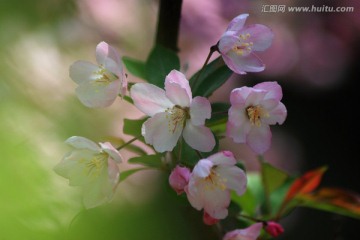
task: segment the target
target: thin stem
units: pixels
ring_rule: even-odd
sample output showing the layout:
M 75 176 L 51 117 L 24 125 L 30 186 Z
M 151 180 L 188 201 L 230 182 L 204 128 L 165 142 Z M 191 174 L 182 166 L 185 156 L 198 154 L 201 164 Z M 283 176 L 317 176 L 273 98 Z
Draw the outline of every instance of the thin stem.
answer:
M 245 218 L 254 222 L 262 222 L 262 223 L 266 222 L 266 221 L 259 219 L 249 216 L 241 214 L 238 214 L 239 217 Z
M 182 162 L 181 161 L 182 149 L 183 139 L 181 138 L 179 142 L 179 150 L 177 160 L 178 158 L 178 163 Z
M 135 137 L 130 140 L 124 144 L 117 148 L 117 150 L 122 150 L 120 149 L 124 148 L 129 145 L 133 142 L 137 140 L 140 136 L 136 136 L 138 137 Z
M 222 226 L 220 222 L 219 222 L 214 225 L 214 226 L 216 233 L 218 237 L 218 239 L 222 239 L 223 234 L 223 230 Z
M 201 153 L 197 150 L 195 150 L 196 153 L 200 159 L 203 159 L 204 158 Z
M 212 55 L 215 51 L 219 51 L 218 50 L 217 44 L 212 46 L 211 45 L 209 53 L 199 73 L 196 77 L 196 78 L 193 83 L 193 84 L 197 81 L 204 70 L 210 59 Z
M 261 170 L 261 178 L 264 189 L 265 199 L 265 206 L 264 213 L 267 214 L 271 213 L 270 192 L 269 194 L 268 183 L 268 182 L 266 178 L 265 173 L 264 165 L 265 161 L 263 155 L 259 155 L 258 158 L 260 164 Z

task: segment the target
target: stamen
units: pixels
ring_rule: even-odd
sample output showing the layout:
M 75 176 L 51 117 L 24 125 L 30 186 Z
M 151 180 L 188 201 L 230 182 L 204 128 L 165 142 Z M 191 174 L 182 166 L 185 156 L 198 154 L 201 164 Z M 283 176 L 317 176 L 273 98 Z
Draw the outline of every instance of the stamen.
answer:
M 245 41 L 249 39 L 251 35 L 248 33 L 246 34 L 240 34 L 239 39 L 240 37 L 240 39 L 239 43 L 234 46 L 233 49 L 235 52 L 236 53 L 241 56 L 249 54 L 252 50 L 253 42 L 246 42 L 248 41 Z
M 185 127 L 186 121 L 186 120 L 190 118 L 189 112 L 188 108 L 183 108 L 177 105 L 170 109 L 168 109 L 164 112 L 167 112 L 166 118 L 168 119 L 168 125 L 169 131 L 173 133 L 175 132 L 177 127 L 180 126 L 183 128 Z
M 95 178 L 99 176 L 102 170 L 106 165 L 108 157 L 108 154 L 103 152 L 103 153 L 96 154 L 92 159 L 85 164 L 85 169 L 83 169 L 87 172 L 85 172 L 89 177 L 93 177 Z
M 251 106 L 246 109 L 248 118 L 249 118 L 251 124 L 256 126 L 259 127 L 261 126 L 261 118 L 267 118 L 269 117 L 269 113 L 262 107 L 259 105 L 255 106 Z
M 93 73 L 96 75 L 96 80 L 95 78 L 94 84 L 100 84 L 100 85 L 104 84 L 106 85 L 119 78 L 113 73 L 109 71 L 102 65 L 100 65 L 98 70 Z
M 213 167 L 210 172 L 210 173 L 204 180 L 206 184 L 205 188 L 206 190 L 210 190 L 219 189 L 223 191 L 226 190 L 226 184 L 227 180 L 226 178 L 222 178 L 219 173 L 217 173 L 214 169 L 217 167 Z

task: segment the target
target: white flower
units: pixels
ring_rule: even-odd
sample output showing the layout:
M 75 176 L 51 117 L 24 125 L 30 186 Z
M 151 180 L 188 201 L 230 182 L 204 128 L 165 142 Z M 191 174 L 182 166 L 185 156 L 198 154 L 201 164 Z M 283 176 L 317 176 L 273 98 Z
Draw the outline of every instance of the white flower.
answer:
M 205 120 L 211 118 L 211 107 L 210 103 L 206 98 L 197 96 L 193 100 L 191 90 L 188 81 L 182 73 L 173 69 L 167 76 L 165 80 L 165 91 L 154 85 L 146 83 L 139 83 L 134 85 L 131 89 L 131 96 L 136 107 L 143 112 L 151 117 L 142 125 L 142 134 L 145 138 L 146 143 L 153 145 L 156 151 L 160 152 L 171 151 L 176 145 L 182 134 L 186 143 L 194 149 L 204 152 L 209 152 L 215 147 L 215 139 L 210 129 L 204 126 Z
M 116 50 L 105 42 L 100 42 L 96 48 L 96 58 L 98 65 L 85 61 L 77 61 L 70 66 L 69 74 L 71 79 L 79 85 L 76 89 L 76 92 L 79 99 L 85 106 L 95 108 L 110 106 L 115 100 L 118 95 L 124 96 L 127 88 L 127 82 L 120 57 Z
M 109 143 L 99 143 L 100 147 L 95 143 L 83 137 L 73 136 L 66 140 L 66 143 L 73 147 L 75 149 L 65 155 L 62 160 L 54 169 L 55 172 L 61 176 L 69 179 L 69 186 L 82 186 L 84 191 L 83 201 L 86 208 L 92 208 L 111 200 L 119 179 L 119 170 L 117 163 L 121 163 L 121 157 L 118 151 Z
M 212 155 L 199 161 L 195 166 L 190 176 L 189 184 L 184 188 L 191 206 L 198 210 L 204 209 L 204 211 L 213 218 L 218 219 L 223 219 L 229 214 L 227 209 L 230 203 L 230 190 L 234 190 L 238 195 L 242 195 L 246 191 L 247 179 L 245 173 L 239 168 L 235 166 L 236 160 L 231 152 L 227 151 L 223 151 Z

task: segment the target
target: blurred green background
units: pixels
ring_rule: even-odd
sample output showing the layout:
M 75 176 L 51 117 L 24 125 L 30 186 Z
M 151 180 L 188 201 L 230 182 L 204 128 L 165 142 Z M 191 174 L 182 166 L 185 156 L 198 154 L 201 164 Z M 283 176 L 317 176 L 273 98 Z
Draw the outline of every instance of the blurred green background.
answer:
M 31 1 L 15 0 L 0 0 L 0 240 L 85 239 L 195 239 L 209 239 L 205 233 L 213 230 L 201 223 L 201 214 L 189 207 L 184 197 L 179 197 L 168 187 L 166 177 L 157 172 L 145 172 L 131 177 L 120 185 L 114 200 L 111 204 L 87 211 L 82 208 L 80 190 L 68 187 L 67 180 L 55 174 L 52 169 L 69 149 L 63 142 L 69 137 L 76 135 L 99 141 L 111 138 L 125 137 L 121 133 L 123 117 L 136 118 L 140 114 L 119 100 L 108 109 L 88 109 L 79 103 L 74 91 L 76 86 L 68 76 L 68 68 L 74 61 L 82 59 L 94 62 L 95 45 L 104 40 L 116 47 L 121 54 L 144 60 L 153 45 L 156 23 L 158 0 L 35 0 Z M 263 74 L 242 76 L 242 82 L 235 78 L 214 95 L 212 99 L 226 101 L 230 89 L 246 84 L 250 86 L 259 81 L 278 81 L 284 86 L 284 102 L 289 110 L 285 131 L 275 130 L 274 151 L 268 154 L 268 159 L 291 173 L 296 173 L 325 164 L 331 165 L 323 183 L 356 191 L 360 190 L 358 154 L 358 142 L 349 140 L 360 130 L 353 113 L 357 111 L 360 50 L 359 46 L 360 18 L 357 1 L 348 0 L 345 5 L 355 6 L 355 12 L 346 14 L 307 13 L 285 14 L 262 13 L 261 9 L 265 1 L 229 0 L 194 1 L 186 0 L 183 5 L 183 16 L 179 41 L 182 64 L 188 76 L 201 66 L 210 46 L 217 42 L 229 20 L 241 13 L 251 13 L 250 22 L 260 22 L 273 28 L 276 38 L 272 47 L 263 57 L 268 66 Z M 285 226 L 288 230 L 284 239 L 329 239 L 334 235 L 325 229 L 341 225 L 340 236 L 350 236 L 360 224 L 356 221 L 310 210 L 295 213 Z M 256 158 L 240 147 L 240 159 Z M 327 235 L 316 236 L 315 232 L 321 224 Z M 314 3 L 309 1 L 292 1 L 293 6 Z M 342 1 L 333 0 L 332 4 L 342 5 Z M 291 4 L 287 1 L 278 1 L 282 4 Z M 319 0 L 318 5 L 329 2 Z

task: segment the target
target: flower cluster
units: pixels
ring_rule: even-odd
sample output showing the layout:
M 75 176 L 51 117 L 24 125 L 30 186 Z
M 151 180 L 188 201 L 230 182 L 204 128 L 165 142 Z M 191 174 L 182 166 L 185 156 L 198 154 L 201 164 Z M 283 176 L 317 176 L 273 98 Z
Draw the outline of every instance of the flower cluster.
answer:
M 115 49 L 102 41 L 96 48 L 96 58 L 98 65 L 83 61 L 76 61 L 70 68 L 70 78 L 78 84 L 76 92 L 79 99 L 85 106 L 93 108 L 106 107 L 112 104 L 118 95 L 126 99 L 145 115 L 137 136 L 131 141 L 116 149 L 109 142 L 97 144 L 83 137 L 71 137 L 66 142 L 74 148 L 55 168 L 55 172 L 68 179 L 71 186 L 81 186 L 84 190 L 84 203 L 87 208 L 95 207 L 110 200 L 119 182 L 119 164 L 122 160 L 119 151 L 136 140 L 142 141 L 152 147 L 154 153 L 147 153 L 156 158 L 168 160 L 169 184 L 178 194 L 186 194 L 189 204 L 198 211 L 203 210 L 203 219 L 205 224 L 215 224 L 229 215 L 229 206 L 232 200 L 232 192 L 240 197 L 245 193 L 247 186 L 247 177 L 245 171 L 238 164 L 239 162 L 231 151 L 219 150 L 219 141 L 223 137 L 228 137 L 237 143 L 247 144 L 257 154 L 264 154 L 271 147 L 271 133 L 269 125 L 282 124 L 285 120 L 287 112 L 283 103 L 281 86 L 275 82 L 264 82 L 251 87 L 236 88 L 231 92 L 229 100 L 231 105 L 222 117 L 226 122 L 226 128 L 220 135 L 212 129 L 212 104 L 205 94 L 199 96 L 196 82 L 202 71 L 200 70 L 196 78 L 187 79 L 183 73 L 176 69 L 170 69 L 162 85 L 152 81 L 132 84 L 127 97 L 128 83 L 121 58 Z M 259 24 L 244 26 L 249 14 L 242 14 L 231 21 L 230 25 L 220 39 L 216 47 L 229 69 L 236 73 L 257 72 L 264 70 L 265 66 L 254 52 L 265 50 L 271 45 L 273 34 L 269 28 Z M 260 235 L 263 224 L 258 222 L 245 229 L 231 231 L 224 236 L 223 240 L 238 239 L 255 239 Z M 265 229 L 273 236 L 280 234 L 283 230 L 269 222 Z M 140 153 L 138 158 L 147 156 Z M 149 164 L 143 161 L 144 166 Z

